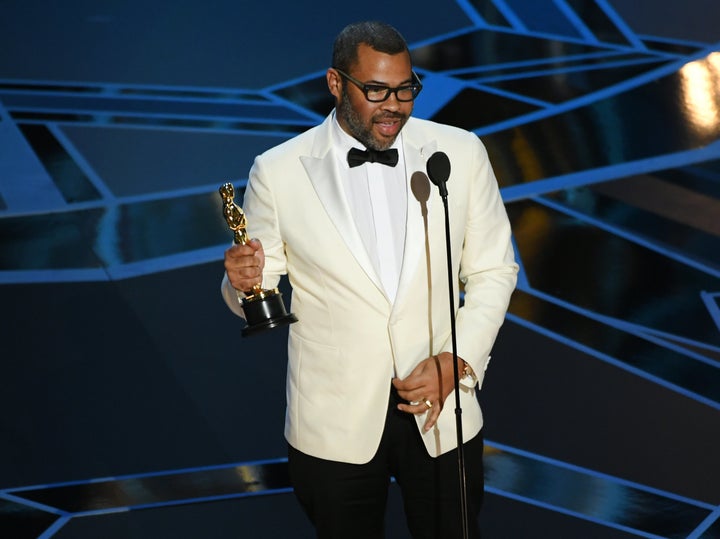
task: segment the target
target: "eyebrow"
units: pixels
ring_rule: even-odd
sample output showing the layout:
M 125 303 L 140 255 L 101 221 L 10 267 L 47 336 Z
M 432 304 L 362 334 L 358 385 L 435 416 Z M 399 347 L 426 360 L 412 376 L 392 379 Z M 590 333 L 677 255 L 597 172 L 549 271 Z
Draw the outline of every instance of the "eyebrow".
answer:
M 371 80 L 371 81 L 364 82 L 365 85 L 376 85 L 380 86 L 391 87 L 387 82 L 379 81 L 375 80 Z M 415 82 L 412 76 L 408 79 L 407 79 L 400 83 L 398 87 L 405 85 L 411 85 Z

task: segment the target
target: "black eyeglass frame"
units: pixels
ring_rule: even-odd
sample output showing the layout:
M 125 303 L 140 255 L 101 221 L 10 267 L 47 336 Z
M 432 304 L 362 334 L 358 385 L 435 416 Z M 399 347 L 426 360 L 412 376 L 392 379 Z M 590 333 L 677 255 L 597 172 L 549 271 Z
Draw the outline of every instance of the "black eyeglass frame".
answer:
M 390 95 L 394 93 L 396 98 L 400 102 L 410 102 L 416 99 L 423 87 L 417 74 L 411 70 L 414 82 L 393 88 L 379 84 L 368 84 L 358 80 L 338 68 L 334 68 L 342 77 L 347 79 L 359 88 L 363 93 L 367 101 L 375 103 L 383 102 L 389 99 Z M 381 90 L 385 91 L 385 96 L 381 99 L 370 99 L 367 93 L 373 90 L 377 91 Z M 413 96 L 409 99 L 401 99 L 397 92 L 410 89 Z

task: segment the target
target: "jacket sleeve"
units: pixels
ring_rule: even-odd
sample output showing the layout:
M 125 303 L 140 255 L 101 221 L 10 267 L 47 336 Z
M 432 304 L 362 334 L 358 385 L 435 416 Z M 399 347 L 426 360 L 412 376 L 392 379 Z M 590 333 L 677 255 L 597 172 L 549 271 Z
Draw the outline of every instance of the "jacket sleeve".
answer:
M 263 275 L 262 287 L 266 289 L 276 288 L 282 275 L 286 273 L 286 258 L 280 233 L 273 193 L 263 165 L 263 157 L 258 155 L 250 171 L 248 183 L 244 195 L 242 207 L 247 220 L 247 230 L 249 238 L 257 238 L 261 241 L 265 255 L 265 264 Z M 227 305 L 236 314 L 244 318 L 244 315 L 240 300 L 245 295 L 233 288 L 225 273 L 221 285 L 221 293 Z
M 504 319 L 511 295 L 516 285 L 518 266 L 515 261 L 511 238 L 510 224 L 485 147 L 474 134 L 470 134 L 473 139 L 470 144 L 470 168 L 467 212 L 459 265 L 459 277 L 464 287 L 464 304 L 457 312 L 456 320 L 457 348 L 458 355 L 468 363 L 476 376 L 477 382 L 481 385 L 495 339 Z M 452 344 L 449 340 L 442 349 L 452 352 Z

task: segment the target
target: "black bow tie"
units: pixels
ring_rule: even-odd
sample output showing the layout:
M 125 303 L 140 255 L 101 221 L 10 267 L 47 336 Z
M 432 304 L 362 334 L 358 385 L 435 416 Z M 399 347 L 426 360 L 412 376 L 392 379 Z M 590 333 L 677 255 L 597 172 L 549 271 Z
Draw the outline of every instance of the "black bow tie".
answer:
M 358 166 L 366 162 L 374 163 L 375 162 L 393 167 L 397 165 L 398 161 L 398 151 L 394 148 L 382 151 L 379 151 L 371 149 L 365 151 L 355 148 L 349 150 L 347 157 L 348 163 L 351 168 Z

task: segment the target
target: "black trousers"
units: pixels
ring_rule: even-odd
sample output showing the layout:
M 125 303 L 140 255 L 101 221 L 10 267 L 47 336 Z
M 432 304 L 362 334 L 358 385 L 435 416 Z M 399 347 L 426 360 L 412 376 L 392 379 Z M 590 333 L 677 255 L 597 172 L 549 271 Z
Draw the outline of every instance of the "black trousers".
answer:
M 384 539 L 386 505 L 391 477 L 395 478 L 401 490 L 408 527 L 414 539 L 462 539 L 462 526 L 457 451 L 453 450 L 436 458 L 429 456 L 421 439 L 413 416 L 397 410 L 396 406 L 400 399 L 392 389 L 384 431 L 378 451 L 369 463 L 360 465 L 324 460 L 307 455 L 289 446 L 289 468 L 291 480 L 298 500 L 315 527 L 319 539 Z M 481 433 L 464 445 L 464 454 L 469 530 L 469 538 L 476 539 L 480 537 L 477 521 L 483 497 L 484 482 L 482 457 L 483 438 Z M 445 406 L 453 406 L 455 402 L 447 402 Z

